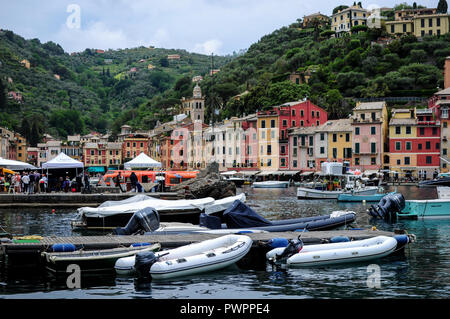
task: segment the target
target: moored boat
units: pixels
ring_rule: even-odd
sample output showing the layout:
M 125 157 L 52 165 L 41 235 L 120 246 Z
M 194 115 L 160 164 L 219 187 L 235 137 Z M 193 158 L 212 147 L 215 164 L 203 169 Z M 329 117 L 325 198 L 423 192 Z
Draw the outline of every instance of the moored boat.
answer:
M 255 188 L 285 188 L 289 187 L 289 181 L 263 181 L 261 182 L 253 182 L 252 187 Z
M 97 207 L 85 207 L 79 208 L 77 216 L 71 223 L 72 229 L 86 229 L 97 230 L 95 229 L 110 230 L 119 227 L 124 227 L 128 222 L 134 213 L 144 208 L 149 207 L 156 209 L 160 214 L 161 221 L 166 222 L 183 222 L 196 224 L 199 220 L 200 213 L 205 211 L 211 214 L 221 214 L 236 200 L 245 201 L 245 194 L 244 193 L 218 200 L 211 197 L 198 199 L 178 200 L 167 200 L 159 199 L 144 195 L 137 195 L 125 200 L 119 201 L 108 201 Z
M 303 245 L 301 240 L 286 247 L 281 247 L 273 249 L 266 254 L 267 260 L 275 261 L 280 258 L 284 259 L 287 265 L 293 267 L 300 267 L 319 266 L 344 263 L 367 261 L 384 257 L 394 252 L 398 246 L 398 241 L 395 237 L 381 236 L 377 236 L 372 238 L 361 240 L 313 245 Z
M 354 189 L 350 191 L 344 190 L 343 189 L 330 191 L 326 190 L 319 190 L 311 188 L 301 187 L 297 187 L 297 198 L 300 199 L 338 199 L 339 195 L 343 194 L 364 195 L 375 195 L 378 191 L 378 187 L 374 186 L 370 186 L 364 187 Z
M 337 200 L 341 202 L 364 202 L 362 201 L 371 202 L 379 202 L 383 197 L 387 195 L 382 193 L 378 194 L 369 195 L 365 195 L 350 193 L 344 193 L 339 195 L 337 199 Z M 393 194 L 396 192 L 392 192 L 388 194 Z
M 153 279 L 165 279 L 207 272 L 224 268 L 242 259 L 249 251 L 252 245 L 252 239 L 244 235 L 228 235 L 184 246 L 169 250 L 157 252 L 153 254 L 147 253 L 125 258 L 118 259 L 115 265 L 116 274 L 127 275 L 135 273 L 143 277 L 150 277 Z
M 144 244 L 140 243 L 125 247 L 121 247 L 109 249 L 89 250 L 75 250 L 76 246 L 69 244 L 61 244 L 55 247 L 52 252 L 44 252 L 40 255 L 44 258 L 46 268 L 53 272 L 66 272 L 69 265 L 74 264 L 80 267 L 81 271 L 97 272 L 98 271 L 114 271 L 115 262 L 120 258 L 132 256 L 140 252 L 157 251 L 162 247 L 159 243 L 152 244 L 148 243 Z

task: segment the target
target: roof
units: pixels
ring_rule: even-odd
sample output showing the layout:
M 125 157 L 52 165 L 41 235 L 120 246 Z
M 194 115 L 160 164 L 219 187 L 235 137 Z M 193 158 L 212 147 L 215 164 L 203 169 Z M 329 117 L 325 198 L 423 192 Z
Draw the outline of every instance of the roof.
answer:
M 318 130 L 318 128 L 316 127 L 310 126 L 312 127 L 302 127 L 293 129 L 289 134 L 292 135 L 307 135 L 316 133 Z
M 447 88 L 442 90 L 435 93 L 433 94 L 436 95 L 450 95 L 450 87 Z
M 380 110 L 385 106 L 385 102 L 383 101 L 378 101 L 376 102 L 364 102 L 357 105 L 354 109 L 355 110 Z
M 347 119 L 329 120 L 325 123 L 318 127 L 316 127 L 316 131 L 329 132 L 334 131 L 338 132 L 347 131 L 352 131 L 351 121 L 348 117 Z

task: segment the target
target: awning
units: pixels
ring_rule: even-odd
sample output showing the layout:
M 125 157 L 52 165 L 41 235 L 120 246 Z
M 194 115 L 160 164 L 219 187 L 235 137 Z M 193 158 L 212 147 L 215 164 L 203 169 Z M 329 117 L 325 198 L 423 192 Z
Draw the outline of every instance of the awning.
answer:
M 315 173 L 314 171 L 307 171 L 303 172 L 299 175 L 303 176 L 307 176 L 311 175 Z
M 241 171 L 240 173 L 245 176 L 253 176 L 259 173 L 261 171 Z
M 259 173 L 258 176 L 265 176 L 274 175 L 278 175 L 278 171 L 263 171 Z
M 365 170 L 363 174 L 367 176 L 374 174 L 378 174 L 380 172 L 377 170 Z
M 238 172 L 233 170 L 234 171 L 226 171 L 219 174 L 222 175 L 226 175 L 224 176 L 229 175 L 233 175 L 238 174 Z
M 104 173 L 105 171 L 105 167 L 101 166 L 91 166 L 86 169 L 88 172 L 99 173 Z
M 277 171 L 281 174 L 286 175 L 294 175 L 298 173 L 300 173 L 300 171 L 290 171 L 286 170 L 288 171 Z

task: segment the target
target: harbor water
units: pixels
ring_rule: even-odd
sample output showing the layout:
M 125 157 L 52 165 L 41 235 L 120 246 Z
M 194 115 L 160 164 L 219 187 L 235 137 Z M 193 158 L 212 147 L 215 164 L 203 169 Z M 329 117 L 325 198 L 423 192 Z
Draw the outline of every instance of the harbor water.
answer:
M 369 262 L 343 265 L 300 269 L 276 268 L 267 263 L 251 269 L 242 269 L 235 265 L 220 271 L 166 281 L 141 282 L 133 277 L 121 277 L 114 274 L 89 276 L 84 274 L 81 281 L 81 289 L 68 289 L 65 278 L 55 277 L 48 273 L 31 268 L 18 269 L 6 266 L 4 261 L 0 260 L 0 299 L 49 299 L 56 298 L 79 299 L 137 299 L 141 298 L 164 299 L 273 299 L 308 298 L 450 298 L 450 220 L 400 220 L 393 224 L 378 220 L 373 220 L 364 212 L 371 204 L 353 203 L 339 203 L 334 200 L 297 200 L 295 187 L 284 189 L 255 189 L 246 186 L 238 191 L 247 193 L 247 203 L 257 212 L 268 219 L 282 219 L 327 214 L 336 210 L 351 210 L 357 212 L 357 218 L 353 226 L 359 228 L 368 228 L 375 227 L 381 230 L 392 231 L 400 229 L 416 235 L 417 241 L 406 248 L 404 255 L 396 255 Z M 53 214 L 51 208 L 35 209 L 8 209 L 0 208 L 0 225 L 6 230 L 16 236 L 24 235 L 59 236 L 76 236 L 81 234 L 71 231 L 70 222 L 76 215 L 75 209 L 57 209 Z M 414 186 L 399 186 L 398 190 L 408 199 L 425 199 L 436 198 L 436 188 L 418 188 Z M 377 271 L 379 280 L 375 286 L 370 278 Z M 387 191 L 395 190 L 391 186 Z

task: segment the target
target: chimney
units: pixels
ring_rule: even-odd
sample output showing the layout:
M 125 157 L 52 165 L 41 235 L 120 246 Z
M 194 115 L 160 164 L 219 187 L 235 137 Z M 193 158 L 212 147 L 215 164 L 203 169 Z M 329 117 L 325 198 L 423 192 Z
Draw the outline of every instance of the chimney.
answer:
M 444 70 L 444 89 L 446 89 L 450 87 L 450 56 L 448 56 L 445 61 Z

